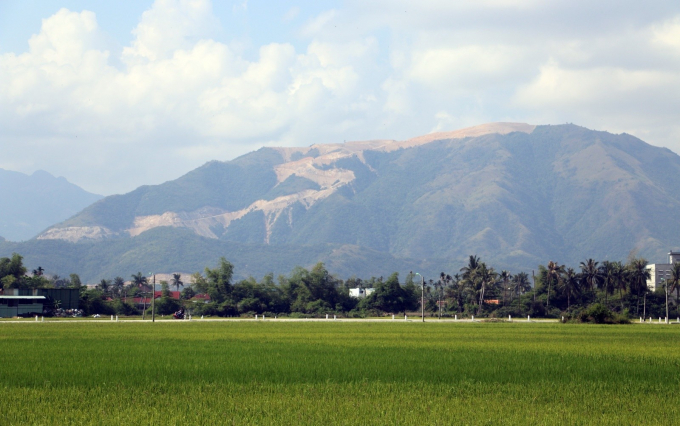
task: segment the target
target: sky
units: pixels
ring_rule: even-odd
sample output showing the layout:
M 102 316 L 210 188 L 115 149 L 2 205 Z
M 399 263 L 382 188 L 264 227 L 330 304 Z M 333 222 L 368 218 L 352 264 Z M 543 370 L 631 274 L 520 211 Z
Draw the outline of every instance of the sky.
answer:
M 127 192 L 141 185 L 169 181 L 211 160 L 226 161 L 264 146 L 295 146 L 369 139 L 404 139 L 436 131 L 452 130 L 489 122 L 506 121 L 545 124 L 573 123 L 593 129 L 632 134 L 649 143 L 680 153 L 680 1 L 628 0 L 475 0 L 272 1 L 144 0 L 2 0 L 0 4 L 0 168 L 28 173 L 41 169 L 65 178 L 89 191 L 105 195 Z

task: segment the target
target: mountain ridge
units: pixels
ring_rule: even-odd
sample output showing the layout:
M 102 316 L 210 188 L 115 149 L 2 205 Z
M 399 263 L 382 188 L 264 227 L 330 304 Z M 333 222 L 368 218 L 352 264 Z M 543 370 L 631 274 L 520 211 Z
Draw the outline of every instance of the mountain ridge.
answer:
M 243 275 L 271 266 L 288 267 L 295 264 L 294 256 L 279 264 L 274 253 L 299 252 L 301 267 L 316 259 L 333 263 L 332 252 L 345 257 L 336 266 L 346 274 L 357 264 L 356 274 L 375 273 L 381 262 L 391 265 L 407 264 L 415 268 L 458 270 L 468 255 L 475 254 L 499 269 L 526 270 L 551 260 L 577 265 L 583 258 L 625 259 L 632 249 L 651 260 L 663 257 L 668 248 L 677 246 L 680 226 L 670 213 L 680 207 L 680 157 L 669 150 L 654 147 L 630 135 L 595 131 L 574 125 L 536 126 L 518 123 L 495 123 L 400 141 L 381 140 L 310 146 L 305 148 L 263 148 L 228 162 L 211 161 L 175 180 L 154 186 L 143 186 L 127 194 L 105 198 L 41 235 L 34 245 L 66 238 L 73 227 L 86 236 L 71 239 L 73 247 L 88 244 L 132 247 L 134 241 L 160 229 L 166 240 L 171 235 L 191 236 L 192 246 L 206 245 L 239 258 L 229 244 L 247 245 L 249 254 L 261 250 L 263 267 L 246 266 Z M 150 249 L 147 258 L 152 265 L 159 252 Z M 314 257 L 312 247 L 328 247 Z M 189 270 L 181 263 L 172 270 Z

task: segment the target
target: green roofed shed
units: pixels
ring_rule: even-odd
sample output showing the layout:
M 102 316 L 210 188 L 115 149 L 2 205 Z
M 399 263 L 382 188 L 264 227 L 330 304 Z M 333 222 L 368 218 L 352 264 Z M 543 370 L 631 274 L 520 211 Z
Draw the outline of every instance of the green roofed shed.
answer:
M 0 295 L 0 317 L 14 317 L 24 315 L 40 315 L 43 311 L 43 305 L 46 300 L 46 296 L 28 295 Z

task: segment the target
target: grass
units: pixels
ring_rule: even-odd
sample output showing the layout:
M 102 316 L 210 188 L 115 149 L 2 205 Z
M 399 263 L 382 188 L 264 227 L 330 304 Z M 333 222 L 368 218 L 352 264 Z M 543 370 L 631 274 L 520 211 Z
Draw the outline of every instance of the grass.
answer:
M 677 349 L 680 326 L 605 326 L 558 324 L 512 324 L 351 322 L 241 322 L 109 323 L 66 322 L 37 324 L 0 324 L 0 424 L 385 424 L 676 424 L 679 412 L 680 353 Z

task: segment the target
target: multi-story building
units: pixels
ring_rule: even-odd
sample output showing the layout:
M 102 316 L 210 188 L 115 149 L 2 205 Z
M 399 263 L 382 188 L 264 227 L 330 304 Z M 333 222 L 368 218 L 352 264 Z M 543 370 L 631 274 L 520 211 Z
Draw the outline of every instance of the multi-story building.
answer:
M 675 263 L 680 263 L 680 252 L 669 251 L 669 263 L 660 263 L 647 265 L 647 268 L 650 272 L 651 277 L 647 282 L 648 288 L 652 291 L 654 291 L 661 286 L 663 280 L 669 280 L 671 277 L 671 271 Z

